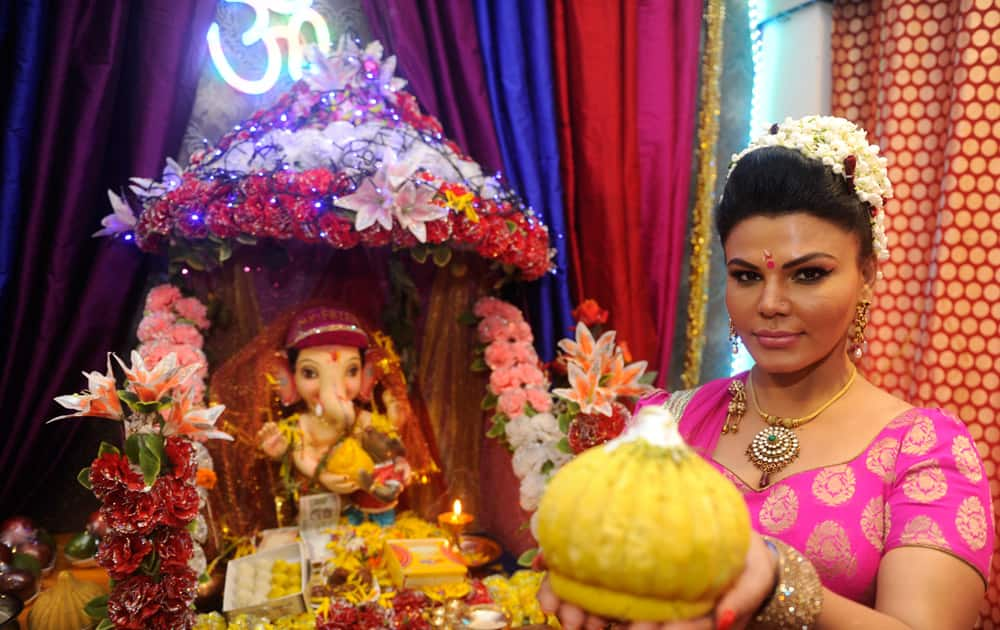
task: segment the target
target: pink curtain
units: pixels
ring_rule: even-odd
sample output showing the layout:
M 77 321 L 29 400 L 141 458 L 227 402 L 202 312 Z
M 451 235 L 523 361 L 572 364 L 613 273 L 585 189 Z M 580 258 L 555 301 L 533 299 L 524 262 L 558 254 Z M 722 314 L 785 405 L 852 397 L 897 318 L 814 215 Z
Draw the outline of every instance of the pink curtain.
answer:
M 659 385 L 665 385 L 671 362 L 673 334 L 676 318 L 685 246 L 696 119 L 701 11 L 701 3 L 672 0 L 643 0 L 638 7 L 638 119 L 640 198 L 640 221 L 657 342 L 655 356 L 635 358 L 649 360 L 652 368 L 660 370 Z

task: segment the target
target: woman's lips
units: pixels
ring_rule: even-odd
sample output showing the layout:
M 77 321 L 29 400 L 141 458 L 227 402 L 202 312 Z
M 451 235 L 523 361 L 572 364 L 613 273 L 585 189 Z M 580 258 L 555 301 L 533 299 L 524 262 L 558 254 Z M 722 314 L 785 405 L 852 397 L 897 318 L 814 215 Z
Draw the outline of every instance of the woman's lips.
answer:
M 798 333 L 779 331 L 756 331 L 754 334 L 760 346 L 767 349 L 786 349 L 794 345 L 799 339 L 801 335 Z

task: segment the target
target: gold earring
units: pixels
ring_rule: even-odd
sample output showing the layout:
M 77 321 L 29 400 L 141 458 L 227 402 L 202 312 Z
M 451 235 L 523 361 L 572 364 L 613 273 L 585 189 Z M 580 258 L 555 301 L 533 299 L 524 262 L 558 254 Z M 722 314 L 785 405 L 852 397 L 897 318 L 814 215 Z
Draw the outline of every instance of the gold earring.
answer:
M 850 353 L 855 361 L 860 360 L 867 348 L 867 344 L 865 334 L 865 330 L 867 326 L 870 301 L 866 300 L 861 300 L 856 306 L 855 314 L 853 322 L 853 329 L 851 335 Z
M 738 341 L 739 343 L 739 337 L 737 333 L 732 319 L 729 319 L 729 339 L 731 346 L 731 350 L 733 355 L 737 355 L 739 351 Z

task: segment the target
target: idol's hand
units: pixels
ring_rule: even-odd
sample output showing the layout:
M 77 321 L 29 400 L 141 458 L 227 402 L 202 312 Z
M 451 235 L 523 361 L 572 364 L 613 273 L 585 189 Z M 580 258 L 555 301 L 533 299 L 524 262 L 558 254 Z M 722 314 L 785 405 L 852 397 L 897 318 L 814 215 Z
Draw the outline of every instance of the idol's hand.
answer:
M 408 486 L 413 476 L 412 468 L 408 461 L 403 457 L 396 457 L 394 461 L 394 467 L 396 471 L 398 471 L 403 478 L 403 484 Z
M 338 494 L 350 494 L 360 489 L 359 485 L 352 479 L 346 475 L 335 474 L 327 472 L 324 472 L 319 475 L 319 481 L 321 485 L 329 491 Z
M 275 422 L 266 422 L 257 433 L 256 437 L 258 446 L 267 456 L 273 459 L 278 459 L 288 450 L 289 443 Z

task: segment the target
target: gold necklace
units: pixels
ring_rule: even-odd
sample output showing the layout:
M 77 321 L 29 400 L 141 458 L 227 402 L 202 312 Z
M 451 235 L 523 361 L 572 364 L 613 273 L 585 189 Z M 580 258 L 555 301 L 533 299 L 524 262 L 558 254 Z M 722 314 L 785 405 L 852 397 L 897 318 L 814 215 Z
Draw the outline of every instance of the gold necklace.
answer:
M 758 432 L 747 447 L 746 454 L 750 462 L 763 473 L 759 482 L 762 489 L 770 484 L 770 475 L 783 469 L 799 456 L 799 441 L 793 430 L 816 418 L 847 393 L 856 378 L 857 368 L 852 365 L 852 371 L 845 385 L 829 399 L 813 412 L 805 416 L 794 418 L 782 417 L 766 413 L 760 408 L 752 381 L 752 373 L 747 376 L 747 386 L 754 409 L 769 426 Z

